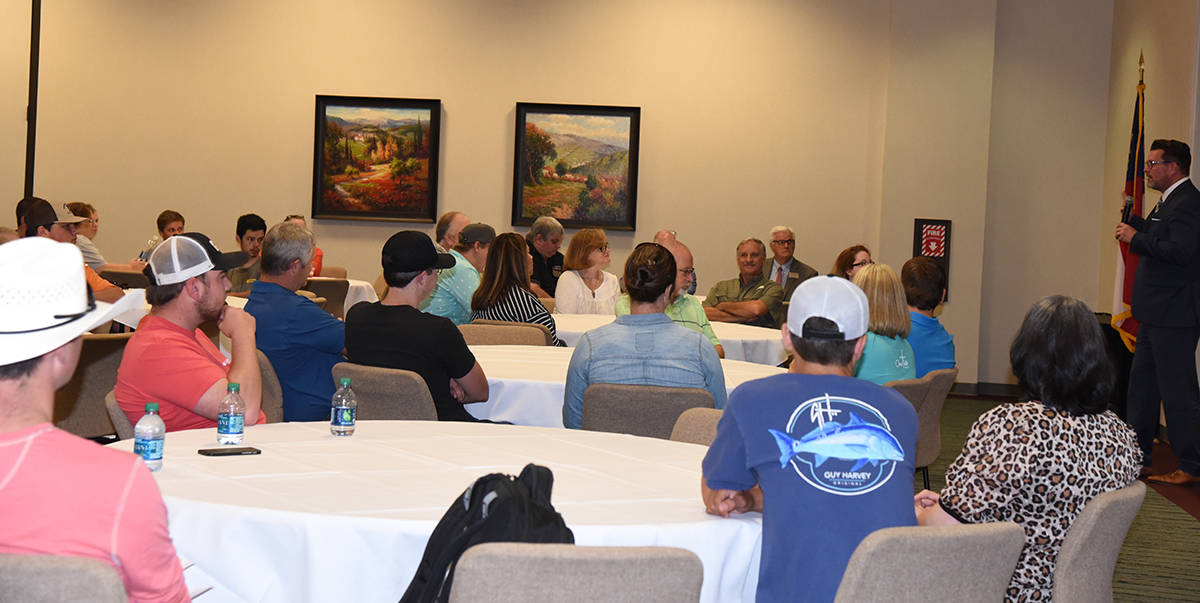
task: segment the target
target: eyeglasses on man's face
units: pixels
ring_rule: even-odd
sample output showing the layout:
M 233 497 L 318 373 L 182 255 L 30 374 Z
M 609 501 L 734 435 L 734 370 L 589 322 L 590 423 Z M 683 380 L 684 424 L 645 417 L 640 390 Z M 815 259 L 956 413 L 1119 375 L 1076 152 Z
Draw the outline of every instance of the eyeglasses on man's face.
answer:
M 770 241 L 771 244 L 775 244 L 792 246 L 796 244 L 794 239 L 786 239 L 784 240 L 774 240 Z
M 1148 160 L 1144 163 L 1147 170 L 1152 169 L 1154 166 L 1162 164 L 1174 163 L 1174 160 Z

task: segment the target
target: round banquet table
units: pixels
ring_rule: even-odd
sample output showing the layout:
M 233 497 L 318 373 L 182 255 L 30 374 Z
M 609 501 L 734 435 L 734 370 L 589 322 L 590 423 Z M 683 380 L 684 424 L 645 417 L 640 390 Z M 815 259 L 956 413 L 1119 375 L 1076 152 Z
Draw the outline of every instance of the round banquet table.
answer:
M 726 359 L 741 360 L 774 366 L 783 361 L 785 356 L 780 329 L 768 328 L 734 323 L 712 322 L 711 327 L 725 349 Z M 554 313 L 554 317 L 558 337 L 570 347 L 574 347 L 584 332 L 610 323 L 616 318 L 610 315 L 588 314 L 562 314 Z
M 154 474 L 168 508 L 170 533 L 180 555 L 193 561 L 220 587 L 219 599 L 271 602 L 322 601 L 397 601 L 412 578 L 433 528 L 449 506 L 476 478 L 494 471 L 516 475 L 529 461 L 544 465 L 554 471 L 553 503 L 574 533 L 577 545 L 675 546 L 691 550 L 703 560 L 702 602 L 754 600 L 761 548 L 761 513 L 752 513 L 727 519 L 705 514 L 699 495 L 700 466 L 706 447 L 621 434 L 502 425 L 401 421 L 362 421 L 351 438 L 333 437 L 323 423 L 278 423 L 247 427 L 244 445 L 262 449 L 258 456 L 205 457 L 195 451 L 216 446 L 213 428 L 167 433 L 163 468 Z M 132 451 L 132 439 L 110 445 Z
M 470 348 L 489 381 L 489 398 L 487 402 L 467 404 L 465 408 L 476 418 L 498 421 L 505 421 L 519 425 L 551 427 L 563 427 L 562 416 L 566 377 L 573 348 L 544 346 L 498 345 L 477 345 Z M 721 361 L 728 393 L 743 382 L 786 372 L 782 368 L 747 362 L 726 359 Z

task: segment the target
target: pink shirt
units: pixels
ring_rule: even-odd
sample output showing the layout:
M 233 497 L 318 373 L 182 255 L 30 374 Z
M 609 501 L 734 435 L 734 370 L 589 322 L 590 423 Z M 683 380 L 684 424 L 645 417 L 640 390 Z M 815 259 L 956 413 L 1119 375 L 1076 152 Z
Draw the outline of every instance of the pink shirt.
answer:
M 168 431 L 216 427 L 216 422 L 194 412 L 194 408 L 201 398 L 213 385 L 227 376 L 229 361 L 200 329 L 189 331 L 159 316 L 147 315 L 141 320 L 135 333 L 126 345 L 118 372 L 115 394 L 119 406 L 133 425 L 143 416 L 146 402 L 158 402 L 161 415 Z M 259 423 L 265 422 L 265 415 L 260 412 Z
M 154 479 L 141 460 L 129 453 L 108 449 L 43 423 L 11 433 L 0 434 L 0 531 L 0 553 L 60 555 L 93 558 L 111 564 L 121 576 L 130 602 L 172 602 L 189 600 L 182 569 L 168 533 L 166 510 Z

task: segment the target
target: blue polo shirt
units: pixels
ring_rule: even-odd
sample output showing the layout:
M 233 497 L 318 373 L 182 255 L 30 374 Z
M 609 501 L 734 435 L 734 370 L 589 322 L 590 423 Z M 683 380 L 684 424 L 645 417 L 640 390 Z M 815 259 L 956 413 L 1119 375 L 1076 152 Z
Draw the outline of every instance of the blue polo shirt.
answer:
M 956 365 L 954 339 L 940 323 L 937 317 L 930 317 L 915 311 L 910 311 L 911 326 L 909 335 L 907 339 L 912 348 L 915 360 L 916 377 L 921 377 L 933 370 L 952 368 Z
M 253 283 L 245 310 L 256 318 L 256 344 L 272 363 L 282 387 L 284 421 L 329 421 L 331 401 L 335 388 L 331 372 L 333 365 L 344 360 L 345 336 L 344 324 L 308 299 L 276 284 L 258 280 Z

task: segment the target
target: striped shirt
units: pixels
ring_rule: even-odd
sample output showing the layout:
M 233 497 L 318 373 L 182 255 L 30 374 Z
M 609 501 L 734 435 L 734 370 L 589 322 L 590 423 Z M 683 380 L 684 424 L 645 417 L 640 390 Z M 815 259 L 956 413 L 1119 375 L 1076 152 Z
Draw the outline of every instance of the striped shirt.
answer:
M 472 321 L 479 319 L 539 324 L 547 327 L 551 333 L 553 344 L 560 347 L 566 347 L 564 343 L 557 337 L 555 321 L 542 303 L 529 291 L 517 286 L 512 286 L 498 302 L 492 306 L 481 310 L 472 310 L 470 317 Z

